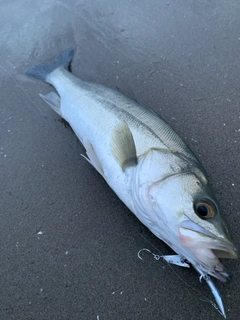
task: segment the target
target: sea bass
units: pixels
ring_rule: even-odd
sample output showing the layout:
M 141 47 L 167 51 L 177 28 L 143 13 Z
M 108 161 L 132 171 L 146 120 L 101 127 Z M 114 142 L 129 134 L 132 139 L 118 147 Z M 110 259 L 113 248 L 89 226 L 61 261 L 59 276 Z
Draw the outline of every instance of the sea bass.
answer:
M 40 95 L 57 113 L 69 123 L 86 150 L 86 159 L 102 176 L 118 196 L 125 204 L 151 232 L 170 246 L 179 256 L 183 264 L 183 260 L 189 262 L 208 282 L 217 300 L 218 296 L 208 275 L 212 276 L 224 282 L 228 276 L 218 258 L 237 258 L 237 251 L 231 239 L 228 228 L 221 214 L 204 169 L 192 152 L 170 126 L 165 123 L 156 113 L 116 91 L 102 85 L 86 82 L 81 80 L 68 71 L 74 53 L 73 49 L 67 49 L 50 64 L 31 68 L 25 74 L 40 79 L 54 86 L 59 94 L 52 92 L 46 95 Z M 221 301 L 217 301 L 224 315 L 224 310 Z

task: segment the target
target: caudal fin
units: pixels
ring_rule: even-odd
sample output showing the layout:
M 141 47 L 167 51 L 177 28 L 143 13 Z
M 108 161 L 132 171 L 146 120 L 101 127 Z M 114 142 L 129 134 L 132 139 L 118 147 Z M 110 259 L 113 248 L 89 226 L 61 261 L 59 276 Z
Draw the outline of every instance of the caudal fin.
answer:
M 74 49 L 70 48 L 64 51 L 53 61 L 50 64 L 46 65 L 42 65 L 36 66 L 31 68 L 26 71 L 26 75 L 39 79 L 45 82 L 48 82 L 47 78 L 50 73 L 56 69 L 62 66 L 63 67 L 70 70 L 70 65 L 73 58 L 74 53 Z

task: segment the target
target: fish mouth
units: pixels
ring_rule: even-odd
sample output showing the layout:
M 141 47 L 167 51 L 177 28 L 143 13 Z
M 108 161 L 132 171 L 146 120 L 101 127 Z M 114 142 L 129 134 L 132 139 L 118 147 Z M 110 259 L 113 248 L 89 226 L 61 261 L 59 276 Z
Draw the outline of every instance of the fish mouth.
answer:
M 219 259 L 220 258 L 234 259 L 238 258 L 238 253 L 236 248 L 232 242 L 225 237 L 227 236 L 218 237 L 209 231 L 201 227 L 190 220 L 186 220 L 181 223 L 179 227 L 179 235 L 181 243 L 186 247 L 187 247 L 195 254 L 195 258 L 190 257 L 190 259 L 186 257 L 193 265 L 200 266 L 203 270 L 224 282 L 226 281 L 227 275 L 224 271 L 224 268 L 222 264 Z

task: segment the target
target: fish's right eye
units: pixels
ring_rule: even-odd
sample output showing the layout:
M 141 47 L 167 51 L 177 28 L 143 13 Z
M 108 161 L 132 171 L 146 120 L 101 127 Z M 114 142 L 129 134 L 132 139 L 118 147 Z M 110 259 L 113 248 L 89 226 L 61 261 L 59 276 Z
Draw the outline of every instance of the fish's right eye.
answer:
M 215 213 L 215 208 L 213 204 L 209 202 L 202 200 L 195 205 L 195 212 L 200 218 L 205 219 L 211 218 L 214 217 Z

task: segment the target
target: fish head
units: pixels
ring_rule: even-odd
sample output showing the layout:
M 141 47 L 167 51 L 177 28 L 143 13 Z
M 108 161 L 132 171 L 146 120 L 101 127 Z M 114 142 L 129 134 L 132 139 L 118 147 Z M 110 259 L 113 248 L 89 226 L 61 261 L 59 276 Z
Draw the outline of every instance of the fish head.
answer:
M 139 201 L 141 198 L 142 210 L 149 213 L 142 219 L 152 232 L 167 243 L 170 247 L 189 262 L 203 271 L 212 275 L 222 281 L 226 281 L 227 274 L 224 271 L 224 267 L 218 258 L 224 258 L 237 259 L 237 250 L 233 243 L 228 226 L 221 213 L 218 205 L 207 179 L 204 171 L 198 162 L 186 165 L 186 160 L 167 153 L 163 155 L 159 150 L 158 153 L 150 151 L 143 159 L 138 171 Z M 147 168 L 148 175 L 143 173 Z
M 227 275 L 224 271 L 224 267 L 218 258 L 236 259 L 238 256 L 237 250 L 233 242 L 229 227 L 221 212 L 214 195 L 208 183 L 206 184 L 202 183 L 198 176 L 191 174 L 183 178 L 189 185 L 189 189 L 187 189 L 189 196 L 188 198 L 191 204 L 182 211 L 182 217 L 178 223 L 178 235 L 181 245 L 189 249 L 191 253 L 187 259 L 194 265 L 212 275 L 225 283 Z M 194 183 L 198 185 L 200 190 L 195 189 L 195 192 L 193 193 L 190 186 L 194 184 Z

